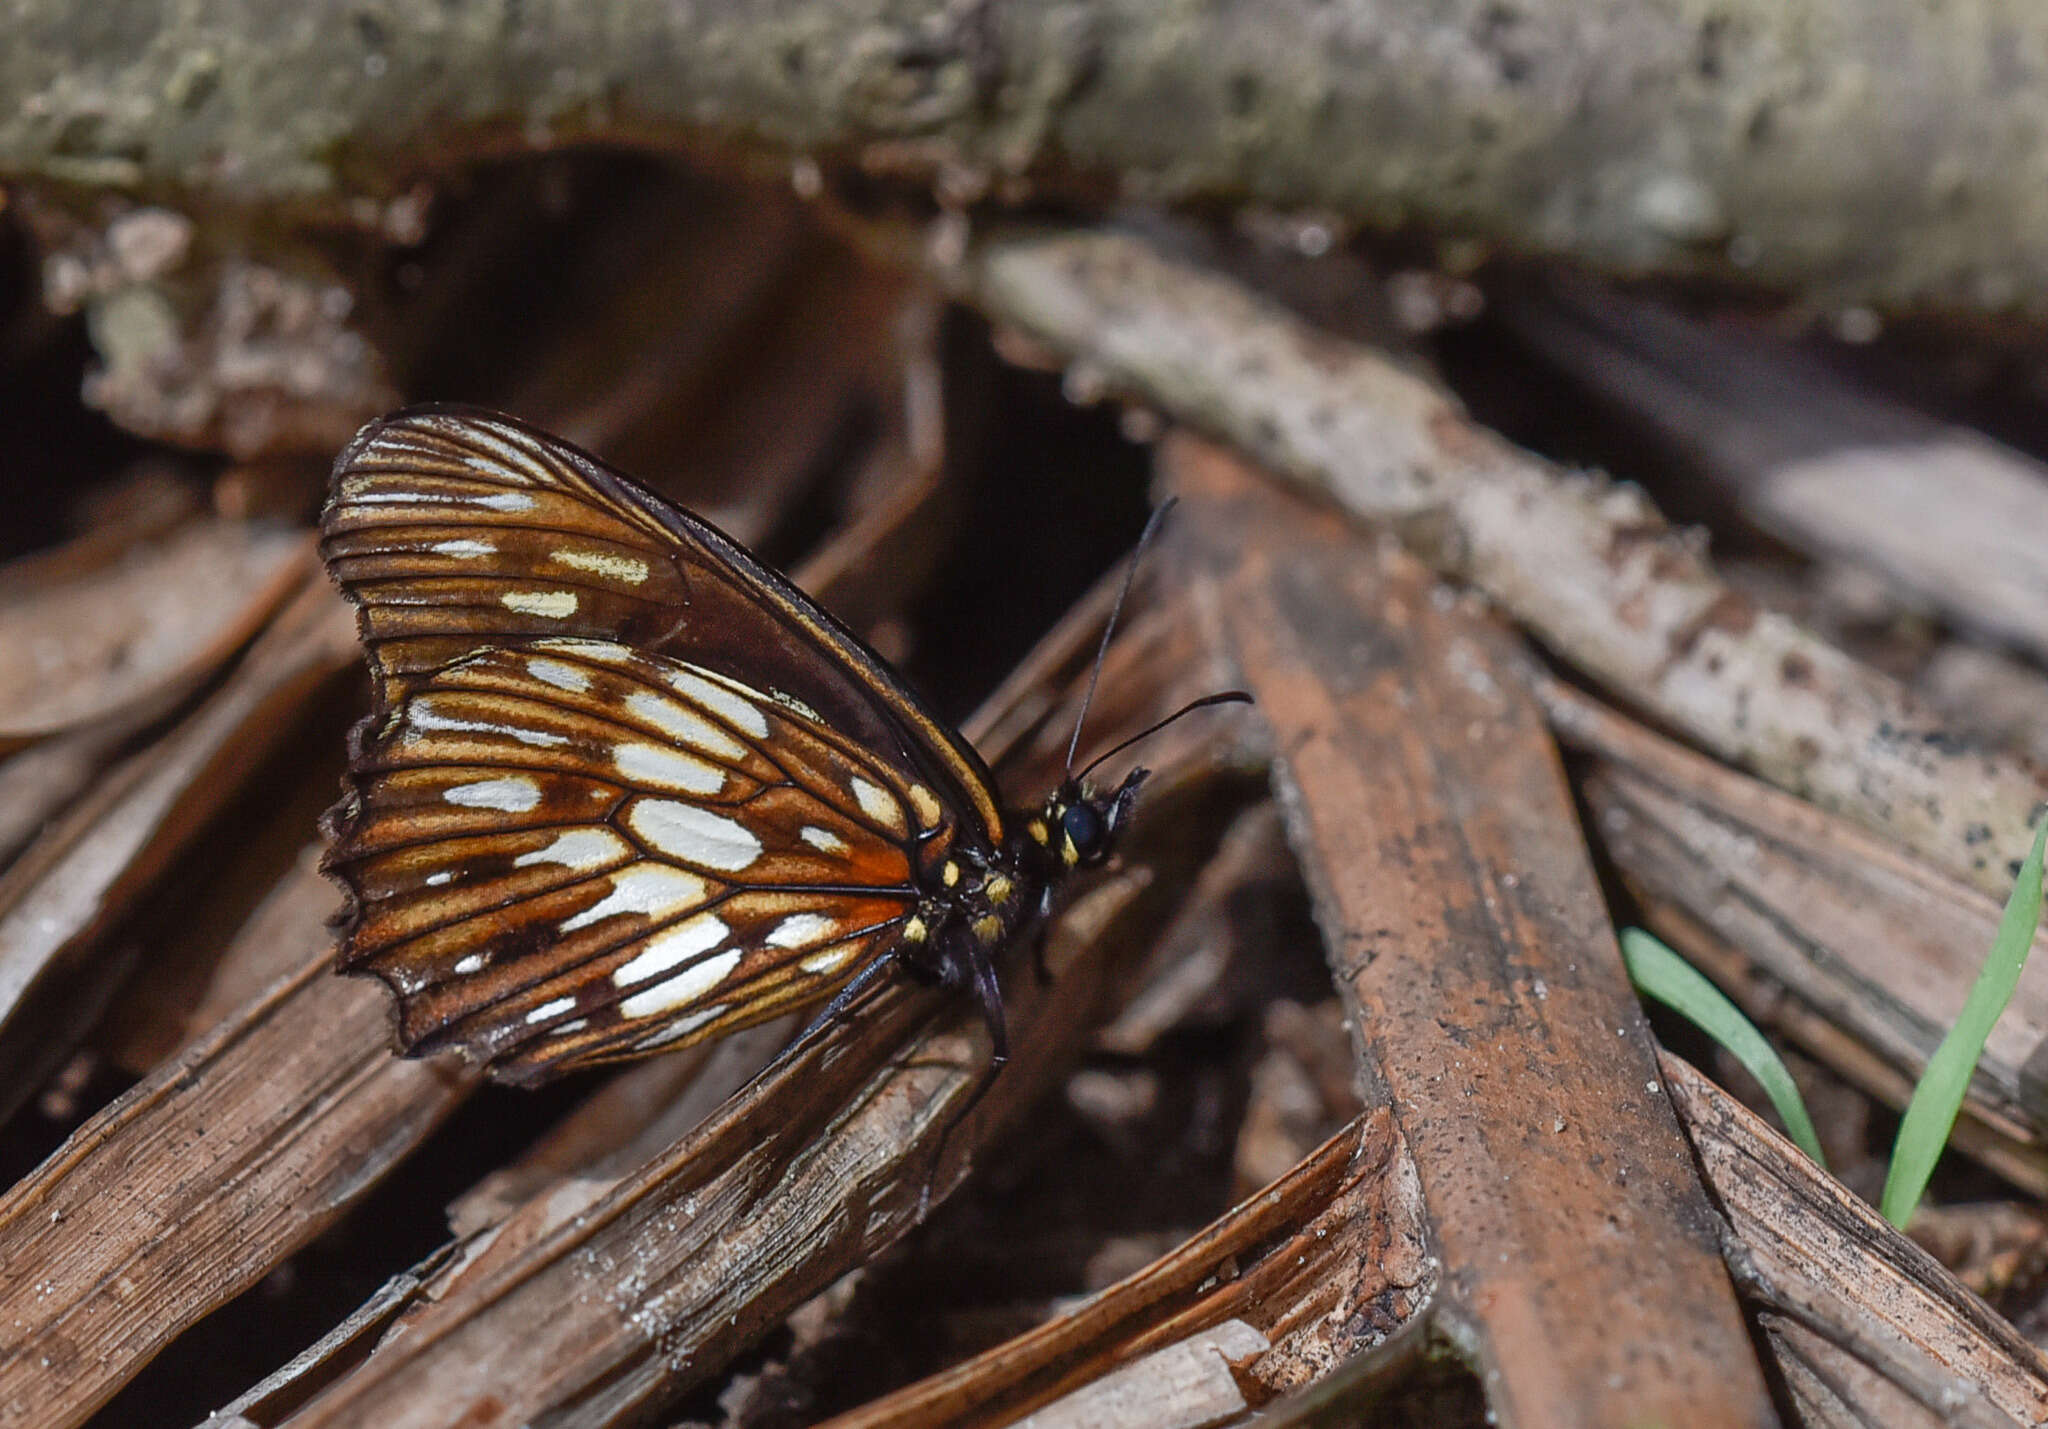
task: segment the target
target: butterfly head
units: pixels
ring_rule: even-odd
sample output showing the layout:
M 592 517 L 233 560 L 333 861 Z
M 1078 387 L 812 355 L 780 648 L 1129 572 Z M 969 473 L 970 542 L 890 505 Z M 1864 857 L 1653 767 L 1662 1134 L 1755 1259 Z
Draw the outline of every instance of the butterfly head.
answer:
M 1106 861 L 1135 806 L 1138 790 L 1150 771 L 1136 767 L 1114 790 L 1099 790 L 1081 778 L 1069 777 L 1048 799 L 1037 824 L 1046 830 L 1045 842 L 1062 866 L 1069 869 L 1095 867 Z

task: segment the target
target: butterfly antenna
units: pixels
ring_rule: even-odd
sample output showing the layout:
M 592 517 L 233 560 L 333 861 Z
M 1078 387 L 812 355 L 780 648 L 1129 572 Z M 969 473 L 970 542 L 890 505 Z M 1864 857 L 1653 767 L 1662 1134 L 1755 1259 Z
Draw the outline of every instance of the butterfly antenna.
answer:
M 1076 777 L 1082 779 L 1107 760 L 1172 724 L 1184 716 L 1202 708 L 1223 704 L 1248 704 L 1254 702 L 1252 694 L 1243 690 L 1228 690 L 1203 696 L 1190 702 L 1142 731 L 1127 738 L 1096 757 Z
M 1089 680 L 1066 753 L 1065 768 L 1067 776 L 1072 777 L 1074 760 L 1085 719 L 1097 689 L 1108 649 L 1123 607 L 1131 592 L 1144 554 L 1168 513 L 1177 502 L 1178 497 L 1170 497 L 1152 512 L 1137 544 L 1096 652 Z

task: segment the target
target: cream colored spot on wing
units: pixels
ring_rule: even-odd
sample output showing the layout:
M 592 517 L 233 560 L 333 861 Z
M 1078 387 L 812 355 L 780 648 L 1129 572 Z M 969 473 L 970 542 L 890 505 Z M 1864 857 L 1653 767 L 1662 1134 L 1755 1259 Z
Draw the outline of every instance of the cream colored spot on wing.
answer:
M 724 941 L 729 931 L 728 925 L 713 914 L 703 913 L 690 918 L 650 939 L 644 949 L 612 973 L 612 981 L 621 989 L 637 986 L 711 950 Z
M 564 997 L 551 1000 L 532 1009 L 525 1015 L 525 1022 L 530 1025 L 545 1022 L 575 1008 L 576 1002 L 573 997 Z
M 649 567 L 645 561 L 608 552 L 565 548 L 550 553 L 549 561 L 625 583 L 638 585 L 645 582 L 649 575 Z
M 805 947 L 815 943 L 835 930 L 837 923 L 833 918 L 813 912 L 805 912 L 791 915 L 783 919 L 768 934 L 765 940 L 768 945 L 786 949 Z
M 686 862 L 726 871 L 741 871 L 751 866 L 762 853 L 762 842 L 754 833 L 736 820 L 692 805 L 666 800 L 640 799 L 631 806 L 626 816 L 629 827 L 650 847 L 663 854 Z
M 677 742 L 718 758 L 736 762 L 746 757 L 747 748 L 717 725 L 683 704 L 647 690 L 640 690 L 629 695 L 624 703 L 628 712 L 674 738 Z
M 677 1018 L 668 1025 L 632 1043 L 635 1050 L 647 1050 L 680 1040 L 720 1015 L 726 1011 L 726 1004 L 718 1004 Z
M 632 649 L 614 642 L 574 637 L 558 637 L 535 642 L 532 648 L 614 665 L 635 665 L 645 663 Z
M 569 591 L 506 591 L 500 597 L 500 603 L 514 612 L 548 619 L 564 619 L 574 614 L 580 605 L 576 593 Z
M 343 484 L 343 495 L 362 504 L 391 504 L 444 503 L 456 499 L 444 493 L 416 492 L 377 488 L 375 477 L 357 477 Z
M 577 870 L 589 870 L 623 857 L 628 851 L 628 846 L 616 835 L 602 829 L 571 829 L 558 834 L 549 844 L 520 855 L 513 860 L 513 867 L 527 867 L 542 864 L 558 864 Z
M 509 813 L 527 812 L 537 807 L 541 800 L 541 789 L 533 779 L 523 776 L 505 776 L 451 786 L 442 793 L 445 802 L 464 807 L 487 808 Z
M 622 774 L 637 785 L 657 787 L 692 794 L 713 794 L 725 783 L 725 772 L 719 767 L 679 751 L 636 742 L 621 742 L 613 747 L 613 762 Z
M 908 795 L 923 827 L 930 828 L 938 825 L 942 821 L 943 809 L 931 791 L 921 784 L 913 782 L 908 787 Z
M 623 913 L 658 919 L 665 918 L 702 901 L 708 889 L 704 880 L 690 873 L 650 863 L 639 863 L 613 876 L 608 896 L 560 924 L 560 932 L 566 934 Z
M 771 692 L 771 697 L 778 703 L 792 710 L 813 723 L 824 724 L 823 720 L 816 710 L 801 700 L 784 692 L 777 690 Z
M 799 961 L 799 969 L 805 973 L 815 976 L 825 976 L 837 971 L 859 950 L 860 945 L 856 942 L 847 942 L 812 954 Z
M 501 512 L 513 512 L 529 510 L 536 504 L 533 497 L 517 492 L 498 492 L 492 494 L 462 498 L 475 505 Z
M 832 831 L 816 826 L 806 826 L 800 830 L 799 837 L 806 843 L 823 852 L 836 855 L 846 853 L 848 846 L 844 839 Z
M 561 661 L 539 657 L 526 661 L 527 672 L 535 679 L 556 688 L 575 693 L 587 692 L 590 685 L 588 674 L 579 668 Z
M 861 810 L 870 818 L 892 829 L 901 828 L 901 812 L 897 803 L 880 787 L 861 777 L 855 776 L 849 780 L 850 788 Z
M 624 1018 L 637 1018 L 651 1016 L 693 1003 L 721 983 L 740 961 L 741 954 L 737 949 L 706 956 L 672 976 L 622 1000 L 618 1010 Z
M 406 722 L 411 729 L 424 732 L 463 732 L 487 734 L 510 739 L 535 747 L 557 747 L 568 743 L 568 737 L 554 732 L 516 725 L 503 725 L 482 721 L 465 719 L 447 714 L 429 697 L 423 696 L 412 700 L 407 707 Z
M 667 671 L 667 680 L 674 688 L 743 732 L 757 739 L 766 739 L 769 728 L 767 718 L 758 705 L 724 683 L 708 677 L 708 673 L 691 667 Z
M 497 548 L 490 542 L 468 538 L 448 540 L 436 543 L 429 548 L 432 553 L 467 559 L 495 554 Z

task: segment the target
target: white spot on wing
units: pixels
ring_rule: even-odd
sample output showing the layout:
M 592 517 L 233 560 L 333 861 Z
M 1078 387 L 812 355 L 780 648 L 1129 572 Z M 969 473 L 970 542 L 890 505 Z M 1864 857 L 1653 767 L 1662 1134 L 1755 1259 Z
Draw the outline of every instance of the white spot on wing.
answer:
M 637 1050 L 647 1050 L 680 1040 L 726 1011 L 726 1004 L 718 1004 L 683 1016 L 670 1024 L 638 1040 L 631 1045 Z
M 578 608 L 579 602 L 577 595 L 569 591 L 506 591 L 500 597 L 500 603 L 514 612 L 543 618 L 562 619 L 574 614 Z
M 549 561 L 630 584 L 642 584 L 648 579 L 649 567 L 645 561 L 601 551 L 570 549 L 561 549 L 550 553 Z
M 766 739 L 769 728 L 767 718 L 756 704 L 725 684 L 706 677 L 707 673 L 691 667 L 666 672 L 668 681 L 677 690 L 756 739 Z
M 458 960 L 453 966 L 453 972 L 458 975 L 470 975 L 481 971 L 485 964 L 484 958 L 479 954 L 469 954 Z
M 649 785 L 690 794 L 713 794 L 725 783 L 725 772 L 718 767 L 680 751 L 634 742 L 622 742 L 613 747 L 613 762 L 622 774 L 639 785 Z
M 520 855 L 513 860 L 513 867 L 526 867 L 546 863 L 560 864 L 576 870 L 588 870 L 612 861 L 627 852 L 626 845 L 615 835 L 604 829 L 571 829 L 558 834 L 549 844 Z
M 433 553 L 462 558 L 475 558 L 494 554 L 497 547 L 486 541 L 464 538 L 439 542 L 429 548 Z
M 490 494 L 462 498 L 475 505 L 502 512 L 514 512 L 532 509 L 536 503 L 533 497 L 519 492 L 499 492 Z
M 806 826 L 800 830 L 799 837 L 806 843 L 819 850 L 831 854 L 843 854 L 849 849 L 844 839 L 832 831 L 816 826 Z
M 761 841 L 752 831 L 733 819 L 695 806 L 668 800 L 640 799 L 631 806 L 626 816 L 630 828 L 655 850 L 683 861 L 726 871 L 739 871 L 750 867 L 763 851 Z
M 451 786 L 444 791 L 443 798 L 448 803 L 465 807 L 488 808 L 510 813 L 527 812 L 538 806 L 541 799 L 541 789 L 533 779 L 523 776 L 505 776 Z
M 863 778 L 854 775 L 848 783 L 861 810 L 870 818 L 893 829 L 901 827 L 901 811 L 896 801 L 878 786 Z
M 537 1024 L 574 1009 L 576 1003 L 574 997 L 564 997 L 551 1000 L 534 1008 L 527 1013 L 524 1020 L 529 1024 Z
M 650 863 L 639 863 L 613 876 L 608 896 L 560 924 L 560 931 L 566 934 L 619 914 L 634 914 L 661 919 L 702 901 L 708 888 L 704 880 L 686 872 Z
M 612 981 L 621 989 L 637 986 L 713 949 L 725 940 L 729 930 L 727 924 L 712 914 L 704 912 L 654 936 L 642 951 L 613 972 Z
M 435 887 L 446 885 L 451 882 L 454 876 L 452 872 L 446 871 L 440 871 L 427 875 L 422 881 L 426 886 Z
M 579 693 L 588 691 L 590 682 L 587 673 L 577 667 L 560 661 L 544 658 L 533 658 L 526 662 L 527 671 L 535 679 L 559 689 Z
M 836 929 L 836 920 L 824 915 L 812 912 L 792 914 L 782 920 L 770 931 L 765 940 L 768 945 L 780 948 L 791 949 L 808 946 L 816 942 Z
M 740 960 L 740 951 L 732 950 L 703 958 L 675 975 L 621 1001 L 618 1011 L 625 1018 L 647 1017 L 690 1004 L 722 982 Z
M 828 975 L 838 970 L 858 951 L 860 945 L 856 942 L 848 942 L 812 954 L 799 961 L 800 971 L 816 976 Z
M 629 695 L 625 701 L 626 709 L 636 717 L 660 729 L 681 743 L 715 757 L 731 761 L 744 760 L 748 749 L 718 726 L 680 703 L 647 690 L 640 690 Z
M 554 732 L 513 725 L 504 725 L 475 720 L 468 720 L 448 715 L 427 697 L 423 696 L 412 700 L 406 708 L 406 723 L 412 729 L 424 732 L 471 732 L 506 737 L 534 747 L 557 747 L 568 743 L 568 737 Z

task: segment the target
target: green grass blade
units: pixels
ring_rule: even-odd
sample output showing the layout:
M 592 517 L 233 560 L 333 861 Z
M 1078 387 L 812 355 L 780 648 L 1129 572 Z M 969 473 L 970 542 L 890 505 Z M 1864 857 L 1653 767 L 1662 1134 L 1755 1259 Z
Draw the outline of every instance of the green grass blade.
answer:
M 1879 1209 L 1894 1226 L 1903 1228 L 1911 1216 L 1944 1149 L 1989 1034 L 2010 999 L 2031 949 L 2042 907 L 2044 842 L 2048 842 L 2048 820 L 2044 820 L 2024 861 L 1987 958 L 1959 1016 L 1928 1063 L 1902 1118 Z
M 1824 1170 L 1826 1161 L 1810 1118 L 1791 1075 L 1773 1047 L 1751 1021 L 1712 982 L 1661 941 L 1641 929 L 1628 928 L 1619 935 L 1626 968 L 1637 990 L 1688 1019 L 1733 1055 L 1762 1086 L 1795 1143 Z

